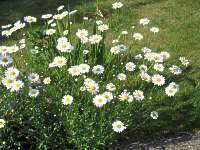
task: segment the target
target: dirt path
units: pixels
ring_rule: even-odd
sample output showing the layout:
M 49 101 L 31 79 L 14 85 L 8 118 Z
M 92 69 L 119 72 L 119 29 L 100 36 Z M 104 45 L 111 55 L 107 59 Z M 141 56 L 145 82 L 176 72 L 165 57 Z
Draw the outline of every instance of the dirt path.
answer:
M 121 143 L 120 143 L 113 148 L 113 150 L 200 150 L 200 132 L 198 132 L 198 133 L 194 135 L 188 134 L 185 133 L 178 136 L 172 138 L 162 139 L 146 143 L 134 142 L 129 141 Z

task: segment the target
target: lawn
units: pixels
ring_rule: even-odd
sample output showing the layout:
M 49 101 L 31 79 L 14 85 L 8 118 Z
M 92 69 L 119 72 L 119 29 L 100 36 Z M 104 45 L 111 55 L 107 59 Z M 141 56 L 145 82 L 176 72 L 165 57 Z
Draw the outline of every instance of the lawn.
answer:
M 122 138 L 130 137 L 136 140 L 141 140 L 155 138 L 158 136 L 172 135 L 178 132 L 187 131 L 194 132 L 199 129 L 200 109 L 200 101 L 199 103 L 200 89 L 200 52 L 200 32 L 199 28 L 200 20 L 200 2 L 196 0 L 120 0 L 124 4 L 123 9 L 113 10 L 112 7 L 113 0 L 99 0 L 98 8 L 108 14 L 108 18 L 102 20 L 110 26 L 107 34 L 100 33 L 103 37 L 103 43 L 92 46 L 81 44 L 76 37 L 72 37 L 70 33 L 75 34 L 78 28 L 84 28 L 90 31 L 94 31 L 96 27 L 89 21 L 83 21 L 83 17 L 96 11 L 96 1 L 87 0 L 79 1 L 70 1 L 71 8 L 79 10 L 72 20 L 72 27 L 65 22 L 62 25 L 72 30 L 67 36 L 74 45 L 77 50 L 81 51 L 85 48 L 94 51 L 91 57 L 87 58 L 81 54 L 73 54 L 76 56 L 63 54 L 68 60 L 72 60 L 66 64 L 70 66 L 81 64 L 85 58 L 92 65 L 96 65 L 96 61 L 111 67 L 105 68 L 106 75 L 101 78 L 91 74 L 86 75 L 97 80 L 105 86 L 107 82 L 113 81 L 117 84 L 119 88 L 115 96 L 118 96 L 124 85 L 128 90 L 144 88 L 144 94 L 149 93 L 149 97 L 145 96 L 144 102 L 127 105 L 116 102 L 116 107 L 110 104 L 109 108 L 103 107 L 102 109 L 94 108 L 88 100 L 94 98 L 87 93 L 85 94 L 76 91 L 84 80 L 78 77 L 74 80 L 70 75 L 66 75 L 67 69 L 52 69 L 47 67 L 50 63 L 52 58 L 63 53 L 54 53 L 56 41 L 61 36 L 59 23 L 55 22 L 58 27 L 56 35 L 50 38 L 43 37 L 41 26 L 41 22 L 32 26 L 36 34 L 28 27 L 21 31 L 30 33 L 27 33 L 29 41 L 26 48 L 13 55 L 14 59 L 15 67 L 23 69 L 22 75 L 27 75 L 27 72 L 36 72 L 45 77 L 52 76 L 52 85 L 45 86 L 43 91 L 41 83 L 33 84 L 34 88 L 41 89 L 41 94 L 35 99 L 27 96 L 28 88 L 21 94 L 9 94 L 4 88 L 0 88 L 1 92 L 5 99 L 12 102 L 0 106 L 0 118 L 6 111 L 6 117 L 13 121 L 9 125 L 10 129 L 4 131 L 4 140 L 9 139 L 7 143 L 12 145 L 13 138 L 19 133 L 22 137 L 17 138 L 17 146 L 25 145 L 33 149 L 36 145 L 44 149 L 52 146 L 58 149 L 66 145 L 73 150 L 74 146 L 78 149 L 87 149 L 94 145 L 94 149 L 101 149 L 108 148 L 113 142 Z M 190 64 L 183 74 L 177 77 L 169 78 L 169 80 L 176 80 L 180 86 L 180 90 L 174 98 L 162 96 L 164 92 L 152 85 L 145 86 L 142 82 L 138 81 L 138 77 L 127 72 L 131 80 L 123 85 L 111 76 L 122 71 L 122 66 L 124 61 L 129 61 L 135 54 L 140 53 L 142 47 L 148 47 L 157 52 L 166 51 L 170 53 L 171 57 L 165 68 L 176 63 L 179 57 L 185 57 L 189 59 Z M 53 4 L 49 1 L 45 9 L 49 8 L 47 11 L 38 9 L 38 5 L 42 5 L 40 0 L 27 4 L 23 0 L 23 5 L 30 7 L 34 5 L 32 9 L 26 9 L 21 12 L 22 7 L 17 0 L 15 4 L 10 2 L 10 6 L 16 5 L 16 16 L 14 16 L 14 20 L 29 14 L 34 16 L 39 17 L 39 13 L 45 13 L 55 12 L 56 7 L 60 5 L 60 1 Z M 112 46 L 112 40 L 117 39 L 122 31 L 127 31 L 129 35 L 121 36 L 120 42 L 128 45 L 129 52 L 124 58 L 111 56 L 108 52 Z M 119 135 L 114 134 L 109 128 L 115 118 L 120 119 L 124 117 L 124 122 L 128 124 L 126 131 Z M 24 37 L 20 31 L 9 38 L 1 37 L 0 45 L 9 45 L 14 44 Z M 69 94 L 69 91 L 74 94 L 75 102 L 69 107 L 64 107 L 57 100 L 62 98 L 63 93 Z M 35 43 L 42 47 L 45 51 L 34 56 L 33 57 L 29 50 Z M 133 34 L 137 32 L 144 34 L 144 39 L 136 42 L 133 38 Z M 146 18 L 150 19 L 149 25 L 144 27 L 140 26 L 138 22 L 142 18 Z M 5 109 L 11 107 L 10 103 L 19 107 L 17 112 L 13 114 Z M 159 112 L 158 120 L 151 120 L 150 113 L 155 110 Z M 159 27 L 160 31 L 152 36 L 149 27 Z M 10 16 L 0 9 L 0 19 L 5 20 L 5 16 Z M 152 64 L 147 64 L 152 75 L 153 73 Z M 23 80 L 31 87 L 32 85 L 24 76 Z M 45 134 L 34 133 L 38 129 Z M 34 110 L 29 114 L 29 107 Z M 20 140 L 24 138 L 28 141 L 25 142 Z M 20 121 L 25 120 L 30 117 L 30 121 Z M 43 122 L 47 129 L 43 129 Z M 58 138 L 54 140 L 54 133 Z M 98 58 L 104 55 L 103 60 Z M 103 54 L 99 51 L 103 48 Z M 15 123 L 22 128 L 19 129 Z M 17 129 L 16 133 L 11 131 Z M 5 7 L 6 3 L 0 7 Z M 49 10 L 55 6 L 54 10 Z M 86 112 L 81 115 L 82 111 Z M 27 61 L 28 65 L 24 65 Z M 170 74 L 166 73 L 166 77 Z M 86 102 L 81 101 L 87 99 Z M 26 128 L 30 126 L 30 130 Z M 50 131 L 54 131 L 51 135 Z

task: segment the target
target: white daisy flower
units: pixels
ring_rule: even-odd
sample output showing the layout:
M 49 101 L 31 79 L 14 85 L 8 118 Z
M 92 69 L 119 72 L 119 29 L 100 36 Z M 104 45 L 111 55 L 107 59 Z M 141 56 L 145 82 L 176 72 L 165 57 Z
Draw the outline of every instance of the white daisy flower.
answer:
M 174 82 L 171 82 L 165 89 L 166 96 L 167 95 L 170 97 L 175 96 L 175 95 L 179 90 L 179 85 Z
M 163 51 L 159 54 L 161 54 L 164 60 L 166 60 L 170 58 L 170 54 L 168 52 L 164 51 Z
M 53 65 L 60 68 L 64 66 L 64 64 L 65 66 L 67 61 L 65 57 L 61 56 L 56 56 L 58 57 L 55 57 L 53 61 Z
M 80 91 L 86 91 L 86 87 L 85 86 L 81 86 L 80 89 Z
M 88 30 L 84 29 L 78 29 L 77 33 L 76 31 L 76 36 L 80 39 L 84 38 L 82 37 L 87 37 L 88 35 Z
M 7 52 L 8 54 L 8 51 L 9 47 L 5 46 L 0 46 L 0 54 L 5 55 Z
M 17 80 L 13 82 L 11 87 L 11 91 L 19 91 L 22 87 L 23 89 L 24 83 L 22 81 L 18 80 Z
M 121 73 L 117 75 L 117 78 L 121 81 L 126 80 L 126 75 L 122 73 Z
M 68 35 L 69 31 L 70 30 L 64 30 L 63 33 L 63 35 L 66 35 L 64 36 Z
M 98 84 L 94 82 L 91 82 L 87 85 L 86 86 L 87 91 L 91 93 L 92 94 L 97 94 L 99 92 L 99 88 Z
M 83 50 L 83 54 L 86 55 L 90 52 L 87 50 Z
M 2 127 L 3 129 L 6 123 L 4 119 L 0 119 L 0 130 Z
M 103 21 L 102 20 L 98 20 L 97 19 L 96 24 L 99 25 L 103 24 Z
M 95 74 L 100 75 L 98 74 L 103 74 L 104 72 L 104 67 L 101 65 L 97 65 L 93 67 L 92 72 Z
M 30 23 L 38 21 L 37 20 L 37 18 L 30 16 L 26 16 L 25 18 L 24 16 L 24 21 Z
M 5 55 L 1 55 L 0 58 L 0 65 L 5 66 L 6 66 L 12 63 L 13 60 L 12 57 Z
M 152 50 L 150 48 L 144 47 L 140 50 L 144 53 L 151 53 Z
M 134 58 L 138 60 L 143 58 L 144 57 L 140 54 L 139 54 L 134 57 Z
M 164 68 L 163 64 L 159 64 L 157 63 L 155 64 L 154 65 L 154 70 L 156 71 L 163 72 L 164 70 Z
M 72 75 L 73 76 L 77 76 L 81 75 L 81 72 L 79 66 L 72 66 L 68 69 L 68 73 Z
M 102 32 L 107 31 L 109 28 L 109 26 L 105 24 L 100 25 L 98 26 L 98 30 Z
M 15 80 L 13 79 L 7 78 L 9 77 L 5 77 L 3 78 L 2 79 L 2 84 L 8 89 L 10 89 L 11 88 L 13 83 Z
M 145 72 L 142 72 L 140 75 L 142 80 L 148 82 L 152 81 L 151 80 L 151 76 Z
M 8 53 L 13 53 L 18 51 L 19 49 L 20 48 L 16 45 L 14 45 L 8 48 Z
M 116 121 L 112 123 L 112 128 L 115 132 L 120 133 L 126 129 L 126 127 L 123 122 L 122 122 L 118 120 L 116 120 Z
M 159 117 L 158 112 L 154 111 L 152 111 L 150 115 L 152 119 L 156 120 L 157 118 L 158 120 L 158 115 Z
M 41 18 L 44 19 L 48 19 L 52 17 L 52 14 L 44 14 L 44 16 L 43 14 Z
M 64 41 L 60 41 L 58 42 L 56 47 L 59 51 L 64 52 L 68 52 L 68 53 L 72 51 L 74 48 L 71 44 L 72 43 L 62 40 Z M 58 38 L 58 40 L 59 40 L 59 39 Z
M 135 90 L 133 93 L 133 97 L 137 100 L 140 101 L 144 99 L 144 96 L 143 91 L 139 90 Z
M 107 101 L 110 102 L 112 99 L 113 101 L 113 94 L 110 92 L 104 92 L 103 94 Z
M 128 102 L 132 102 L 133 100 L 133 96 L 129 94 L 131 93 L 129 92 L 123 91 L 125 92 L 122 92 L 119 96 L 120 101 Z
M 173 65 L 173 66 L 169 68 L 170 72 L 174 74 L 174 75 L 178 75 L 182 74 L 182 69 L 179 67 L 175 65 Z
M 145 53 L 144 55 L 144 59 L 150 62 L 154 60 L 153 55 L 152 53 Z
M 121 34 L 124 35 L 128 35 L 128 31 L 122 31 Z
M 157 33 L 159 32 L 159 28 L 157 27 L 152 27 L 151 29 L 150 27 L 150 32 Z
M 45 34 L 48 35 L 52 35 L 56 33 L 56 30 L 54 29 L 49 29 L 45 31 Z
M 113 46 L 110 50 L 111 53 L 114 54 L 119 54 L 121 52 L 119 46 Z
M 112 83 L 110 83 L 106 85 L 106 89 L 109 91 L 115 91 L 116 90 L 116 86 Z
M 112 8 L 114 9 L 118 9 L 124 6 L 123 5 L 121 2 L 120 2 L 116 2 L 112 4 Z
M 143 35 L 140 33 L 135 33 L 134 32 L 133 37 L 135 40 L 139 40 L 139 41 L 143 39 Z
M 152 77 L 152 82 L 154 85 L 161 86 L 165 84 L 165 79 L 162 75 L 156 74 L 153 76 Z
M 80 64 L 79 67 L 79 69 L 82 74 L 87 73 L 90 71 L 90 66 L 87 64 Z
M 60 20 L 64 18 L 65 17 L 61 14 L 57 14 L 53 16 L 53 19 L 58 20 Z
M 162 61 L 164 60 L 162 55 L 158 53 L 152 53 L 153 57 L 153 60 L 158 63 L 158 62 L 160 63 L 164 62 Z
M 19 74 L 19 70 L 13 67 L 9 67 L 11 68 L 7 68 L 7 70 L 5 72 L 5 76 L 8 78 L 13 79 L 17 78 Z
M 105 95 L 97 95 L 93 98 L 93 102 L 96 107 L 102 107 L 107 103 L 107 99 L 103 96 Z
M 84 81 L 84 85 L 87 86 L 89 86 L 91 84 L 95 84 L 95 81 L 90 78 L 86 78 Z
M 125 67 L 126 67 L 126 70 L 131 72 L 135 70 L 136 66 L 134 63 L 130 62 L 128 62 Z
M 94 34 L 96 35 L 91 35 L 89 38 L 89 42 L 92 44 L 97 44 L 103 39 L 101 35 Z
M 140 24 L 144 26 L 150 23 L 150 20 L 147 18 L 142 18 L 141 20 L 140 18 L 139 24 Z
M 58 11 L 59 11 L 63 9 L 64 9 L 64 5 L 62 5 L 58 7 L 57 10 Z
M 183 65 L 187 67 L 189 64 L 189 60 L 184 57 L 180 57 L 179 60 L 181 61 L 182 65 Z
M 51 79 L 52 78 L 48 77 L 44 79 L 43 82 L 45 85 L 50 84 L 51 80 Z
M 36 98 L 39 94 L 39 90 L 35 89 L 30 89 L 28 94 L 31 98 L 32 97 Z
M 63 105 L 71 105 L 73 102 L 73 97 L 70 95 L 65 95 L 64 97 L 63 95 L 62 101 Z
M 40 79 L 39 74 L 35 73 L 30 73 L 28 77 L 28 80 L 32 83 L 34 83 L 39 82 L 39 77 Z

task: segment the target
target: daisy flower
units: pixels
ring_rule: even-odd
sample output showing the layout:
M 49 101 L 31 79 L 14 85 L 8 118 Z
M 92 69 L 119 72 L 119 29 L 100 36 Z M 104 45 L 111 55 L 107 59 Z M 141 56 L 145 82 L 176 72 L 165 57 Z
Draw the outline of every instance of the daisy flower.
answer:
M 158 120 L 158 112 L 154 111 L 152 111 L 150 115 L 152 119 L 156 120 L 157 118 Z
M 150 23 L 150 20 L 147 18 L 142 18 L 141 20 L 140 18 L 139 24 L 140 24 L 144 26 Z
M 113 101 L 113 94 L 110 92 L 104 92 L 103 94 L 107 101 L 110 102 L 112 99 Z
M 52 78 L 48 77 L 44 79 L 43 82 L 45 85 L 50 84 L 51 80 L 51 79 Z
M 7 52 L 8 54 L 8 51 L 9 47 L 5 46 L 0 46 L 0 54 L 5 55 Z
M 144 47 L 140 50 L 144 53 L 151 53 L 152 50 L 150 48 Z
M 152 77 L 152 82 L 154 85 L 161 86 L 165 84 L 165 79 L 162 75 L 156 74 L 153 76 Z
M 142 80 L 148 82 L 152 81 L 151 80 L 151 77 L 148 73 L 144 72 L 143 71 L 140 75 Z
M 98 84 L 94 82 L 91 82 L 87 85 L 86 86 L 87 91 L 91 93 L 92 94 L 97 94 L 99 92 L 99 88 Z
M 9 77 L 6 77 L 2 78 L 2 84 L 8 89 L 12 88 L 13 82 L 16 80 L 12 79 L 8 78 Z
M 144 59 L 150 62 L 154 60 L 153 55 L 152 53 L 145 53 L 144 55 Z
M 7 70 L 5 72 L 5 76 L 8 78 L 13 79 L 17 78 L 19 74 L 19 70 L 13 67 L 9 67 L 11 68 L 7 68 Z
M 5 124 L 6 123 L 4 119 L 0 119 L 0 129 L 3 128 L 4 128 Z
M 100 25 L 98 26 L 98 30 L 102 32 L 107 31 L 109 28 L 109 26 L 105 24 Z
M 25 18 L 24 16 L 24 21 L 30 23 L 38 21 L 37 20 L 37 18 L 30 16 L 26 16 Z
M 63 105 L 71 105 L 73 101 L 73 97 L 70 95 L 65 95 L 64 97 L 63 95 L 62 101 Z
M 117 78 L 121 81 L 126 80 L 126 75 L 122 73 L 121 73 L 117 75 Z
M 170 54 L 168 52 L 164 51 L 163 51 L 159 54 L 161 54 L 164 60 L 166 60 L 170 58 Z
M 80 39 L 84 38 L 82 37 L 87 37 L 88 35 L 88 30 L 84 29 L 78 29 L 77 33 L 76 31 L 76 36 Z
M 102 107 L 107 103 L 107 99 L 103 96 L 105 95 L 97 95 L 93 98 L 93 102 L 96 107 Z
M 152 27 L 151 29 L 150 27 L 150 32 L 157 33 L 159 32 L 159 28 L 157 27 Z
M 143 91 L 139 90 L 135 90 L 133 93 L 133 97 L 137 100 L 140 101 L 144 99 L 144 96 Z
M 56 30 L 54 29 L 49 29 L 45 31 L 45 34 L 48 35 L 52 35 L 56 33 Z
M 73 76 L 77 76 L 81 75 L 80 69 L 79 66 L 72 66 L 68 69 L 68 73 L 72 75 Z
M 103 74 L 104 70 L 104 67 L 100 65 L 97 65 L 93 67 L 92 72 L 95 74 L 100 75 L 98 74 Z
M 96 24 L 99 25 L 103 24 L 103 21 L 102 20 L 98 20 L 97 19 Z
M 87 64 L 80 64 L 79 67 L 79 69 L 82 74 L 87 73 L 90 71 L 90 66 Z
M 44 14 L 44 16 L 43 14 L 41 18 L 44 19 L 48 19 L 52 17 L 52 14 Z
M 170 97 L 176 96 L 175 95 L 179 90 L 179 85 L 174 82 L 171 82 L 165 89 L 166 96 L 167 95 Z
M 189 60 L 184 57 L 180 57 L 179 59 L 182 64 L 183 65 L 187 67 L 189 64 Z
M 101 35 L 94 34 L 96 35 L 91 35 L 89 38 L 89 42 L 92 44 L 97 44 L 103 39 Z
M 161 54 L 157 53 L 152 53 L 153 57 L 153 60 L 158 63 L 159 61 L 159 63 L 163 62 L 163 56 Z
M 64 64 L 65 66 L 67 61 L 66 58 L 62 56 L 58 56 L 54 58 L 53 62 L 54 66 L 61 68 L 62 66 L 63 68 Z
M 119 54 L 121 52 L 119 46 L 113 46 L 110 50 L 111 53 L 114 54 Z
M 116 120 L 116 121 L 112 123 L 112 128 L 115 132 L 120 133 L 126 129 L 126 127 L 122 121 Z
M 182 73 L 182 69 L 179 67 L 175 65 L 173 65 L 173 66 L 169 68 L 170 72 L 174 74 L 175 75 L 180 75 Z
M 12 63 L 13 60 L 12 57 L 5 55 L 1 55 L 0 58 L 0 65 L 5 66 L 6 66 Z
M 154 66 L 154 70 L 156 71 L 163 72 L 164 71 L 164 67 L 163 64 L 159 64 L 157 62 Z
M 139 41 L 143 39 L 143 35 L 140 33 L 135 33 L 134 32 L 133 37 L 135 40 L 139 40 Z
M 66 35 L 64 36 L 68 35 L 69 31 L 70 30 L 64 30 L 63 33 L 63 35 Z
M 129 94 L 131 93 L 129 92 L 123 91 L 125 92 L 122 92 L 119 96 L 120 101 L 131 102 L 133 101 L 133 96 Z
M 116 90 L 116 86 L 112 83 L 110 83 L 106 85 L 106 89 L 109 91 L 115 91 Z
M 126 70 L 131 72 L 135 70 L 136 66 L 134 63 L 130 62 L 128 62 L 125 67 L 126 67 Z
M 28 94 L 31 98 L 32 97 L 36 98 L 39 94 L 39 90 L 35 89 L 30 89 Z
M 58 20 L 60 20 L 64 18 L 64 16 L 60 14 L 57 14 L 53 16 L 53 19 Z
M 142 72 L 147 72 L 148 68 L 146 65 L 143 64 L 139 66 L 139 70 Z
M 64 52 L 68 52 L 68 53 L 72 51 L 74 48 L 71 44 L 71 43 L 65 40 L 58 39 L 58 42 L 56 47 L 59 51 Z
M 39 81 L 39 75 L 36 73 L 30 73 L 28 77 L 28 80 L 32 83 L 40 82 Z
M 24 83 L 22 81 L 18 80 L 17 80 L 13 82 L 11 87 L 11 91 L 19 91 L 22 87 L 23 89 Z
M 112 8 L 114 9 L 118 9 L 124 6 L 123 5 L 121 2 L 120 2 L 116 2 L 112 4 Z

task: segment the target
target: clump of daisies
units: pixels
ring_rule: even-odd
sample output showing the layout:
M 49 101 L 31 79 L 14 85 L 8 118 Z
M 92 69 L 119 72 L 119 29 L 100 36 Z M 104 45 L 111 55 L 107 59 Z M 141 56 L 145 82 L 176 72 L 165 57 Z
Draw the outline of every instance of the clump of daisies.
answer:
M 97 12 L 98 17 L 93 20 L 87 17 L 83 18 L 84 24 L 78 28 L 74 23 L 73 17 L 77 12 L 77 10 L 69 11 L 62 5 L 57 10 L 57 14 L 45 14 L 40 17 L 45 23 L 44 27 L 39 32 L 32 31 L 27 35 L 27 39 L 21 39 L 18 43 L 8 46 L 0 46 L 0 65 L 2 69 L 2 76 L 1 80 L 3 88 L 6 91 L 17 100 L 25 99 L 32 104 L 31 109 L 39 107 L 43 103 L 41 110 L 49 111 L 44 105 L 51 105 L 53 116 L 58 116 L 57 120 L 53 123 L 54 129 L 59 128 L 59 132 L 61 131 L 68 135 L 71 143 L 76 145 L 77 149 L 90 149 L 93 147 L 97 148 L 105 143 L 105 139 L 111 139 L 129 128 L 132 121 L 133 112 L 136 112 L 137 106 L 146 108 L 146 104 L 150 104 L 157 100 L 163 101 L 167 99 L 172 99 L 182 88 L 176 80 L 176 77 L 181 75 L 189 65 L 189 60 L 183 56 L 179 58 L 179 63 L 169 65 L 170 53 L 164 50 L 152 50 L 156 48 L 141 47 L 142 50 L 132 51 L 131 45 L 127 44 L 123 39 L 130 35 L 129 43 L 134 42 L 135 45 L 146 39 L 146 34 L 139 30 L 136 30 L 135 26 L 130 27 L 134 32 L 132 33 L 128 30 L 122 30 L 118 38 L 110 39 L 112 35 L 107 38 L 107 34 L 111 34 L 112 30 L 109 20 L 104 18 L 99 21 L 99 18 L 104 17 L 100 10 Z M 156 26 L 147 18 L 141 18 L 138 24 L 141 28 L 148 28 L 147 32 L 153 36 L 161 30 Z M 22 49 L 28 49 L 28 55 L 23 65 L 28 67 L 18 68 L 13 53 L 21 52 Z M 156 108 L 145 116 L 155 121 L 160 119 L 159 109 Z M 25 16 L 24 21 L 31 27 L 39 18 L 31 16 Z M 9 36 L 13 33 L 8 28 L 13 25 L 2 26 L 7 30 L 2 31 L 2 35 Z M 122 2 L 114 2 L 111 7 L 116 10 L 123 7 Z M 23 28 L 24 24 L 20 21 L 14 24 L 15 30 Z M 5 121 L 0 119 L 0 128 L 6 127 Z M 93 30 L 86 28 L 94 22 Z

